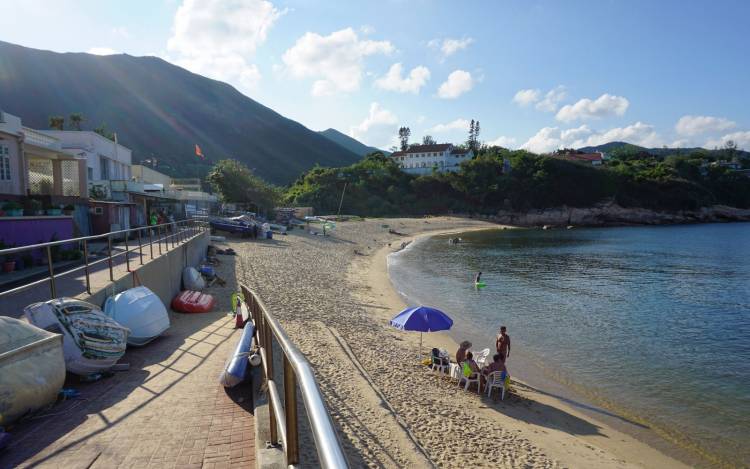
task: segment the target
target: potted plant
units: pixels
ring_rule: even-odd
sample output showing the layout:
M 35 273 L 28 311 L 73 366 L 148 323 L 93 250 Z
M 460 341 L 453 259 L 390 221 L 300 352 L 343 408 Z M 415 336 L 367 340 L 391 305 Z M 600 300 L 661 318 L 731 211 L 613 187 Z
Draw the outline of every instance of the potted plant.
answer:
M 15 268 L 15 263 L 16 265 L 15 258 L 11 255 L 6 255 L 3 262 L 2 267 L 2 272 L 12 272 Z M 0 240 L 0 250 L 6 249 L 11 248 L 14 246 L 4 244 L 4 241 Z
M 62 210 L 58 207 L 53 207 L 49 208 L 46 210 L 46 214 L 50 216 L 58 216 L 62 214 Z
M 64 214 L 69 216 L 72 215 L 75 209 L 75 206 L 71 204 L 68 204 L 63 207 L 63 212 Z
M 42 207 L 43 207 L 42 202 L 37 199 L 28 199 L 28 207 L 29 215 L 34 216 L 39 216 L 44 214 Z
M 12 216 L 16 217 L 23 216 L 23 208 L 18 202 L 12 201 L 8 201 L 3 204 L 3 209 L 8 216 Z
M 33 256 L 29 253 L 28 252 L 22 256 L 22 260 L 24 265 L 24 268 L 32 268 L 34 264 L 34 260 Z

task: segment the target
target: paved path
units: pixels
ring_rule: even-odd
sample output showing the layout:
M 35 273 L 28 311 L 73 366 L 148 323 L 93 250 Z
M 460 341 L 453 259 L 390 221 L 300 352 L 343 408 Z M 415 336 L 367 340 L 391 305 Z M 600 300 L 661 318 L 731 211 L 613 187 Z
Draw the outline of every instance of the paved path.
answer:
M 0 468 L 20 467 L 99 468 L 126 467 L 142 468 L 185 467 L 255 467 L 255 435 L 250 385 L 245 385 L 228 393 L 218 383 L 218 376 L 238 337 L 233 320 L 226 315 L 229 308 L 229 294 L 235 287 L 231 281 L 225 288 L 212 288 L 208 291 L 218 297 L 215 313 L 184 315 L 170 312 L 172 326 L 165 335 L 145 347 L 130 349 L 120 362 L 130 363 L 130 369 L 95 383 L 83 384 L 70 375 L 65 387 L 74 387 L 81 392 L 80 398 L 59 403 L 10 429 L 13 439 L 11 446 L 0 454 Z M 228 281 L 234 277 L 234 258 L 224 257 L 225 263 L 217 269 Z

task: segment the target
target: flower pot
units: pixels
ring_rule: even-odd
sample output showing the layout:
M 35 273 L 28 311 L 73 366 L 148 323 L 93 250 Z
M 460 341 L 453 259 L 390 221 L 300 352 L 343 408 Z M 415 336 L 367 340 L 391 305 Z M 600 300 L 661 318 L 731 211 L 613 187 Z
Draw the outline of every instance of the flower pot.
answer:
M 20 209 L 16 209 L 7 211 L 8 215 L 8 216 L 17 217 L 22 217 L 23 215 L 23 210 L 22 208 Z
M 59 209 L 47 209 L 46 211 L 47 215 L 52 216 L 57 216 L 61 215 L 62 211 Z
M 15 269 L 15 264 L 16 264 L 15 260 L 11 260 L 13 261 L 5 261 L 3 264 L 3 272 L 13 272 Z

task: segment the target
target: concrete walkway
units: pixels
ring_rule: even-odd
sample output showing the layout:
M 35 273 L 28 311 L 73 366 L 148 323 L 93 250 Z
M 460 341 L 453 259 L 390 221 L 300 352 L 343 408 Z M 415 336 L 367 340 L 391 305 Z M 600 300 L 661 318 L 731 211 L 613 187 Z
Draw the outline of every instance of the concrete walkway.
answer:
M 130 348 L 120 363 L 130 363 L 130 369 L 94 383 L 80 383 L 76 377 L 69 376 L 65 386 L 74 388 L 82 393 L 78 398 L 59 403 L 9 428 L 13 438 L 10 447 L 0 454 L 0 468 L 24 467 L 97 468 L 128 467 L 197 467 L 213 468 L 255 467 L 255 434 L 251 385 L 245 384 L 228 392 L 218 383 L 218 377 L 239 336 L 229 316 L 230 292 L 235 291 L 233 257 L 225 256 L 217 272 L 228 280 L 227 287 L 207 290 L 219 300 L 214 313 L 187 315 L 170 312 L 172 326 L 163 337 L 142 348 Z

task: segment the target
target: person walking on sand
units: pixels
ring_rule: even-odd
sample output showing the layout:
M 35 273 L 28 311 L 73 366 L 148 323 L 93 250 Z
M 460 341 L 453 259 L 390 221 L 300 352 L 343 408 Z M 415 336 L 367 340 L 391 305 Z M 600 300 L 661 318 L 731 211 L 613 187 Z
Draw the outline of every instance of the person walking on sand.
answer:
M 503 361 L 508 358 L 511 348 L 511 342 L 510 337 L 507 333 L 507 329 L 505 326 L 501 326 L 500 331 L 496 339 L 496 347 L 497 353 L 503 357 Z

